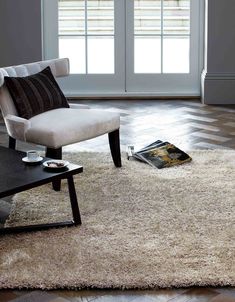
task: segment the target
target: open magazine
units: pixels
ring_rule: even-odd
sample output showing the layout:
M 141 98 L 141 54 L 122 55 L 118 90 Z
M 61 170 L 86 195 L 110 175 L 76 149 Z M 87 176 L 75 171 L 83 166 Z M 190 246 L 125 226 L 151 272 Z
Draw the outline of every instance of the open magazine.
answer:
M 136 152 L 134 150 L 134 146 L 128 146 L 128 159 L 131 157 L 135 158 L 150 165 L 159 169 L 166 167 L 168 167 L 185 163 L 191 161 L 192 159 L 188 154 L 178 148 L 174 145 L 168 142 L 164 142 L 160 140 L 158 140 Z

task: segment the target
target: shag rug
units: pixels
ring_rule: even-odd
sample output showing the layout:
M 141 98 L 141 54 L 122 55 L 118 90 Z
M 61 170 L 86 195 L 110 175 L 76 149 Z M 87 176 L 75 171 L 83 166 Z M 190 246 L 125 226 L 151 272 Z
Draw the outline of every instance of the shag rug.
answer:
M 235 151 L 199 151 L 189 152 L 194 161 L 185 165 L 158 170 L 139 162 L 123 160 L 123 168 L 117 170 L 113 165 L 109 154 L 99 153 L 66 154 L 66 160 L 84 165 L 84 172 L 76 177 L 76 186 L 83 224 L 78 227 L 52 229 L 45 231 L 2 236 L 0 244 L 0 288 L 40 288 L 44 289 L 67 288 L 137 288 L 141 289 L 173 287 L 235 285 Z M 49 185 L 21 193 L 15 196 L 13 209 L 7 224 L 8 226 L 66 220 L 71 214 L 66 183 L 64 183 L 60 193 L 52 191 Z

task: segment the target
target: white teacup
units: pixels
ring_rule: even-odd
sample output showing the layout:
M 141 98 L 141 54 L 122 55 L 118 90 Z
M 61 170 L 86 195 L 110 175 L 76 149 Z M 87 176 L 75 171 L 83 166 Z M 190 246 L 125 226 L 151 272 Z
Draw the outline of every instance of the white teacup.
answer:
M 32 162 L 37 160 L 39 156 L 39 153 L 35 150 L 31 150 L 27 151 L 27 157 L 28 161 L 32 161 Z

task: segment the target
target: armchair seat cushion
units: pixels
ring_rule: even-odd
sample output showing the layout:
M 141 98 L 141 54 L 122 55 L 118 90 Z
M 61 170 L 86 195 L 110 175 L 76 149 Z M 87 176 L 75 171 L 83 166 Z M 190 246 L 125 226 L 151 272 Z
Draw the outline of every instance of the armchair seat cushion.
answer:
M 50 148 L 59 148 L 63 146 L 93 138 L 106 133 L 112 132 L 120 127 L 120 118 L 119 114 L 100 110 L 81 109 L 83 110 L 68 108 L 59 108 L 42 113 L 29 119 L 30 127 L 25 134 L 26 141 L 46 146 Z

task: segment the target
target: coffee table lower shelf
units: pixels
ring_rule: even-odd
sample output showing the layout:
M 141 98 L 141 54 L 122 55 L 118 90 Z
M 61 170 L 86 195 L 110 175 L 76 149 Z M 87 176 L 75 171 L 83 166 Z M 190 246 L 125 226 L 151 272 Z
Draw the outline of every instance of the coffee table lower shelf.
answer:
M 37 224 L 21 226 L 12 227 L 0 228 L 0 235 L 3 234 L 18 233 L 22 232 L 37 231 L 49 229 L 51 228 L 66 227 L 81 225 L 81 219 L 79 207 L 78 205 L 76 192 L 72 175 L 71 175 L 67 177 L 67 180 L 69 192 L 71 206 L 73 218 L 74 219 L 70 221 L 58 222 L 41 224 Z
M 0 173 L 0 199 L 9 196 L 50 183 L 52 183 L 55 190 L 60 190 L 60 186 L 56 186 L 54 185 L 60 183 L 62 179 L 66 179 L 67 181 L 69 197 L 72 211 L 72 216 L 70 221 L 46 223 L 44 224 L 37 224 L 0 228 L 0 234 L 18 233 L 19 232 L 34 231 L 48 229 L 54 227 L 59 228 L 57 227 L 74 226 L 81 225 L 81 218 L 77 198 L 73 177 L 75 175 L 83 172 L 83 167 L 81 166 L 70 163 L 65 169 L 56 172 L 52 171 L 46 171 L 41 165 L 31 166 L 26 165 L 21 161 L 25 154 L 24 152 L 9 149 L 0 146 L 0 155 L 2 159 Z M 50 159 L 45 157 L 43 161 L 49 160 Z M 47 207 L 51 207 L 49 203 Z
M 43 224 L 32 225 L 13 227 L 1 228 L 0 230 L 0 234 L 7 234 L 24 232 L 37 231 L 44 230 L 52 228 L 67 227 L 75 226 L 79 224 L 74 223 L 74 221 L 64 221 L 66 222 L 62 222 Z

